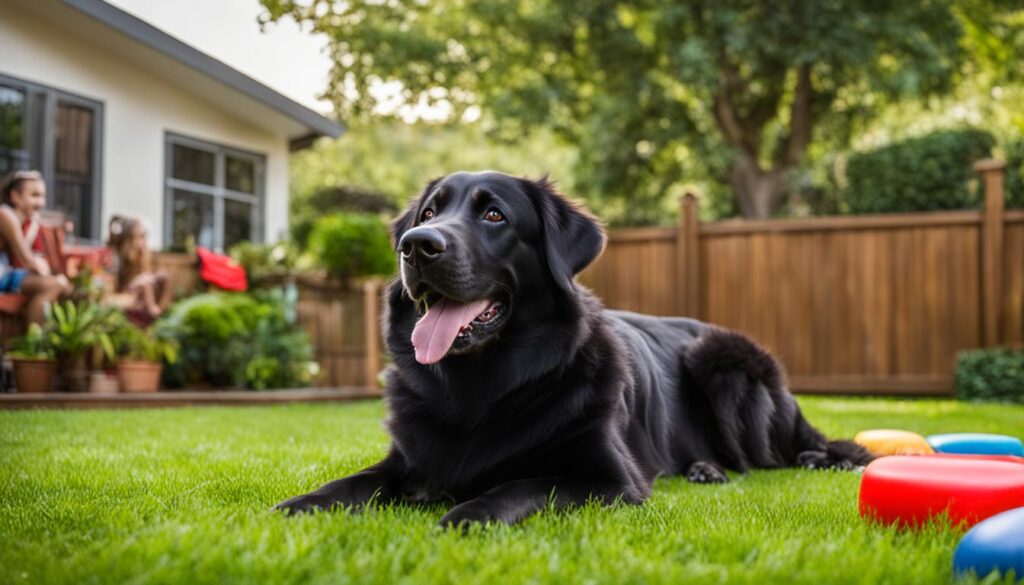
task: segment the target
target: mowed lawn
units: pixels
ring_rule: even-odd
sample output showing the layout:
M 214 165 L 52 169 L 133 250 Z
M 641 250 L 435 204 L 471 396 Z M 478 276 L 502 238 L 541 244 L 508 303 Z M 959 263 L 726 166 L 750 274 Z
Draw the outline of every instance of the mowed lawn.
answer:
M 660 478 L 646 506 L 603 508 L 592 504 L 576 511 L 544 513 L 514 527 L 501 526 L 464 535 L 435 528 L 444 507 L 394 507 L 289 518 L 269 510 L 274 503 L 371 464 L 384 453 L 388 440 L 381 424 L 386 410 L 380 401 L 355 404 L 113 411 L 56 411 L 0 412 L 0 583 L 458 583 L 542 582 L 551 583 L 951 583 L 951 557 L 961 532 L 941 525 L 920 531 L 903 531 L 866 524 L 857 514 L 858 474 L 800 470 L 763 471 L 733 476 L 730 485 L 694 486 L 678 478 Z M 1024 408 L 1001 405 L 971 405 L 948 401 L 800 398 L 809 419 L 833 437 L 849 437 L 862 428 L 898 427 L 924 433 L 974 431 L 1024 435 Z

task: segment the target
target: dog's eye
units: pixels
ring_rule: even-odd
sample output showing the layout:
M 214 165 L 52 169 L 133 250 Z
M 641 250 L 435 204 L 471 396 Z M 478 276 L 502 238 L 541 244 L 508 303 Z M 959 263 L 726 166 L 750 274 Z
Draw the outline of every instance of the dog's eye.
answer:
M 434 216 L 434 212 L 432 209 L 428 208 L 422 212 L 421 219 L 421 221 L 426 221 L 432 219 Z
M 486 221 L 498 223 L 504 221 L 504 217 L 502 213 L 496 209 L 492 208 L 485 213 L 484 218 Z

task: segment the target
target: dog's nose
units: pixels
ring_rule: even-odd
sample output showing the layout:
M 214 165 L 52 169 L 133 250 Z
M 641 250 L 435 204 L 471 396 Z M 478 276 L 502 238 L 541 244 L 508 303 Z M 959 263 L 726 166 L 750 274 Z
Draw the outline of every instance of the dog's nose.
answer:
M 427 263 L 439 257 L 447 249 L 447 241 L 439 230 L 426 226 L 420 226 L 407 231 L 401 238 L 398 246 L 404 260 L 412 264 L 418 262 Z

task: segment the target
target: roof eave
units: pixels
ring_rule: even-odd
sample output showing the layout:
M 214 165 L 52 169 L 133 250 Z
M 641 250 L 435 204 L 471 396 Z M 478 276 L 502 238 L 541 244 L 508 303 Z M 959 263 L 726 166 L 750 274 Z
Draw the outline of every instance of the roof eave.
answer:
M 310 133 L 292 139 L 290 144 L 299 141 L 309 141 L 311 135 L 337 138 L 346 131 L 342 125 L 319 114 L 235 69 L 168 34 L 131 14 L 101 0 L 61 0 L 67 5 L 172 59 L 254 99 L 309 128 Z

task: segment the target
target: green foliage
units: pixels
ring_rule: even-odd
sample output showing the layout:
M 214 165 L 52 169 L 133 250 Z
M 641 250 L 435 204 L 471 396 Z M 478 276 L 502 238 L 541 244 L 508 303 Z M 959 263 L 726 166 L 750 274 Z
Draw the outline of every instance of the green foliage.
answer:
M 1005 204 L 1007 208 L 1024 208 L 1024 139 L 1018 139 L 1008 143 L 1003 147 L 1005 160 L 1007 164 L 1005 188 L 1006 198 Z
M 539 176 L 548 173 L 565 184 L 571 177 L 575 149 L 564 144 L 549 132 L 539 130 L 511 141 L 500 141 L 488 133 L 487 124 L 407 124 L 399 121 L 379 120 L 368 122 L 356 120 L 349 123 L 349 131 L 337 140 L 321 140 L 312 148 L 292 154 L 290 158 L 292 235 L 304 247 L 306 224 L 324 215 L 341 211 L 384 213 L 404 207 L 405 203 L 420 192 L 431 179 L 461 170 L 470 171 L 492 169 L 516 175 Z M 367 207 L 364 201 L 354 201 L 356 194 L 386 198 L 391 207 L 378 209 Z M 353 196 L 343 195 L 343 190 L 351 191 Z
M 178 342 L 167 329 L 156 325 L 143 329 L 124 319 L 112 333 L 112 337 L 119 354 L 131 359 L 172 364 L 177 362 L 180 348 Z
M 979 191 L 972 163 L 989 155 L 995 142 L 991 134 L 981 130 L 968 129 L 964 130 L 942 130 L 919 137 L 897 142 L 869 152 L 854 154 L 849 160 L 846 171 L 848 185 L 844 197 L 850 213 L 877 213 L 971 208 L 979 205 Z
M 1009 39 L 1023 27 L 1013 11 L 991 2 L 975 2 L 965 9 L 957 3 L 881 2 L 842 0 L 826 3 L 699 0 L 682 4 L 603 0 L 598 2 L 487 0 L 465 3 L 302 0 L 264 0 L 263 23 L 290 17 L 328 39 L 335 68 L 326 91 L 342 118 L 406 117 L 411 106 L 422 103 L 449 110 L 449 120 L 466 120 L 480 114 L 495 136 L 514 142 L 543 127 L 581 150 L 573 177 L 583 194 L 607 202 L 622 223 L 649 222 L 674 205 L 663 200 L 677 195 L 682 178 L 729 184 L 735 196 L 746 195 L 745 183 L 770 184 L 755 212 L 775 212 L 780 194 L 814 145 L 846 146 L 853 131 L 877 113 L 880 104 L 907 97 L 920 98 L 949 92 L 972 66 L 962 47 L 992 47 L 983 32 L 991 21 L 1004 27 L 998 38 Z M 383 82 L 397 82 L 398 92 L 373 91 Z
M 290 233 L 299 248 L 306 249 L 309 237 L 317 220 L 328 214 L 338 212 L 355 212 L 379 214 L 389 216 L 393 215 L 398 211 L 399 207 L 394 198 L 379 192 L 367 191 L 348 185 L 338 185 L 320 188 L 305 198 L 293 198 L 290 218 L 291 226 Z
M 316 371 L 316 364 L 312 360 L 312 348 L 307 334 L 286 319 L 283 296 L 277 292 L 255 293 L 250 294 L 222 292 L 198 295 L 184 300 L 173 306 L 158 324 L 158 335 L 164 339 L 174 340 L 180 348 L 180 359 L 171 367 L 165 368 L 165 383 L 172 387 L 188 384 L 208 383 L 215 386 L 259 389 L 306 386 Z
M 37 323 L 31 323 L 28 327 L 26 334 L 13 340 L 10 355 L 33 358 L 47 358 L 51 359 L 56 357 L 54 349 L 47 334 L 41 326 Z
M 395 254 L 392 248 L 387 224 L 379 216 L 370 214 L 338 213 L 324 217 L 317 221 L 310 236 L 309 247 L 310 251 L 320 265 L 326 269 L 330 275 L 345 280 L 356 277 L 376 275 L 389 275 L 395 272 Z
M 247 241 L 242 241 L 231 247 L 228 254 L 245 269 L 250 286 L 257 287 L 266 282 L 279 279 L 293 273 L 298 266 L 300 255 L 295 245 L 286 241 L 274 243 L 258 243 Z
M 999 401 L 1024 403 L 1024 351 L 1007 348 L 993 348 L 960 352 L 957 359 L 955 375 L 955 387 L 957 397 L 963 400 L 986 401 Z
M 71 301 L 53 304 L 48 310 L 43 330 L 50 348 L 58 359 L 73 362 L 93 348 L 99 348 L 110 361 L 116 360 L 116 351 L 111 335 L 112 331 L 122 314 L 117 310 L 90 303 L 77 304 Z

